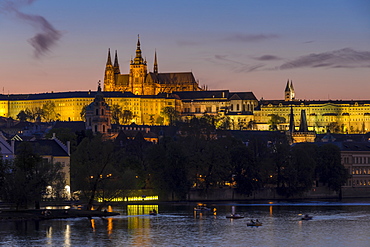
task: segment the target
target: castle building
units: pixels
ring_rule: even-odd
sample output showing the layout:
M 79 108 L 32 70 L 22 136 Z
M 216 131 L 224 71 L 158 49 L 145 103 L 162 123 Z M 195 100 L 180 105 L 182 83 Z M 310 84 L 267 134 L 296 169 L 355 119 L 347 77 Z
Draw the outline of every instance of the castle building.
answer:
M 184 91 L 202 91 L 191 72 L 183 72 L 161 73 L 158 70 L 157 53 L 155 52 L 153 71 L 149 73 L 147 66 L 147 61 L 142 56 L 139 37 L 138 39 L 135 59 L 130 61 L 130 69 L 129 74 L 121 74 L 118 59 L 117 50 L 115 53 L 114 63 L 112 64 L 110 49 L 109 48 L 104 78 L 104 91 L 111 91 L 130 92 L 136 95 L 156 95 L 160 93 L 171 93 L 177 91 L 179 92 Z
M 284 100 L 260 100 L 258 106 L 254 111 L 254 119 L 257 124 L 259 130 L 269 130 L 269 121 L 273 114 L 277 115 L 287 120 L 279 125 L 279 130 L 289 130 L 289 122 L 291 110 L 293 112 L 294 126 L 300 126 L 300 122 L 299 122 L 302 110 L 305 110 L 306 115 L 307 127 L 309 131 L 314 131 L 317 133 L 326 133 L 328 129 L 333 133 L 365 133 L 370 131 L 370 100 L 299 100 L 295 99 L 293 86 L 292 82 L 288 81 L 287 86 L 284 92 Z M 288 98 L 286 92 L 290 92 Z

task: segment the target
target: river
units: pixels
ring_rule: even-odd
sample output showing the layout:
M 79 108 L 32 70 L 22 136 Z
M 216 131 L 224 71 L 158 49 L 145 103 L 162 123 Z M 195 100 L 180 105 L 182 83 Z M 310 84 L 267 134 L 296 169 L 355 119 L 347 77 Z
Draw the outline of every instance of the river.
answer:
M 195 203 L 181 204 L 130 205 L 122 207 L 116 207 L 114 211 L 120 212 L 121 215 L 109 218 L 97 218 L 93 219 L 83 218 L 40 221 L 20 221 L 0 222 L 0 246 L 7 246 L 306 246 L 369 246 L 370 240 L 370 202 L 311 202 L 263 202 L 245 204 L 239 203 L 210 203 L 206 206 L 217 210 L 205 213 L 193 212 Z M 226 219 L 226 215 L 231 214 L 232 206 L 235 206 L 236 213 L 243 215 L 244 219 Z M 260 227 L 248 227 L 247 223 L 252 219 L 257 219 L 264 224 Z M 314 216 L 312 220 L 302 222 L 301 218 L 305 213 Z M 157 209 L 159 214 L 155 216 L 149 215 L 149 210 Z

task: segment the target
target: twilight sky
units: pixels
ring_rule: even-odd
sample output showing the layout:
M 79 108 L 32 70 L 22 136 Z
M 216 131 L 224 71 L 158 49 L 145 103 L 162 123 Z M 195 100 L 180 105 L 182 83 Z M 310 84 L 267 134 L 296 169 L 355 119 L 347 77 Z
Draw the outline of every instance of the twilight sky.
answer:
M 137 37 L 139 33 L 143 55 L 148 60 L 148 70 L 153 71 L 153 57 L 156 49 L 160 72 L 192 72 L 201 85 L 207 85 L 209 89 L 228 89 L 232 91 L 252 91 L 258 99 L 283 99 L 286 81 L 292 79 L 297 99 L 370 99 L 370 2 L 366 0 L 312 0 L 308 1 L 264 0 L 190 0 L 184 1 L 162 0 L 151 1 L 115 0 L 0 0 L 0 89 L 0 93 L 29 93 L 96 90 L 98 80 L 103 80 L 108 48 L 118 51 L 121 73 L 128 73 L 130 59 L 135 56 Z

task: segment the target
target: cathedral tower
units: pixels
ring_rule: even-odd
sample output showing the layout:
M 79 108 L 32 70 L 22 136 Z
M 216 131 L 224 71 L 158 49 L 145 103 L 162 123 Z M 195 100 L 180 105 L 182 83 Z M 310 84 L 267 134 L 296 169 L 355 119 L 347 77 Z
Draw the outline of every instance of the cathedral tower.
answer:
M 115 68 L 113 68 L 111 58 L 110 48 L 108 51 L 108 56 L 105 70 L 104 81 L 104 91 L 115 91 Z M 117 63 L 118 65 L 118 60 Z M 119 71 L 119 68 L 118 69 Z
M 141 95 L 145 94 L 144 92 L 145 84 L 144 86 L 146 75 L 147 77 L 147 65 L 146 60 L 142 59 L 142 54 L 140 46 L 140 41 L 138 36 L 136 55 L 136 56 L 133 61 L 132 59 L 130 64 L 129 85 L 131 92 L 137 95 Z

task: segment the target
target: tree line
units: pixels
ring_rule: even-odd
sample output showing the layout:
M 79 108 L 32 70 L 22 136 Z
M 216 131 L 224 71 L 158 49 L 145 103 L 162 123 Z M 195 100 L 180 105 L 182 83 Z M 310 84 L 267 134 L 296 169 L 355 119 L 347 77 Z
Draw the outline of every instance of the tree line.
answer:
M 87 137 L 76 147 L 76 151 L 72 155 L 72 161 L 71 168 L 73 189 L 80 191 L 82 197 L 93 200 L 96 196 L 109 200 L 118 196 L 124 196 L 125 190 L 134 189 L 154 189 L 160 195 L 184 199 L 190 190 L 195 189 L 203 190 L 205 194 L 209 188 L 232 187 L 241 194 L 250 195 L 263 188 L 275 188 L 280 195 L 288 197 L 301 194 L 309 190 L 314 186 L 327 186 L 331 189 L 338 191 L 347 180 L 349 176 L 347 171 L 341 163 L 339 148 L 331 143 L 320 146 L 310 143 L 304 143 L 290 146 L 286 139 L 277 134 L 267 142 L 255 136 L 245 143 L 229 135 L 217 139 L 215 128 L 206 118 L 193 118 L 189 122 L 177 123 L 177 136 L 163 136 L 157 144 L 146 142 L 140 132 L 133 141 L 123 137 L 114 141 L 104 139 L 99 135 Z

